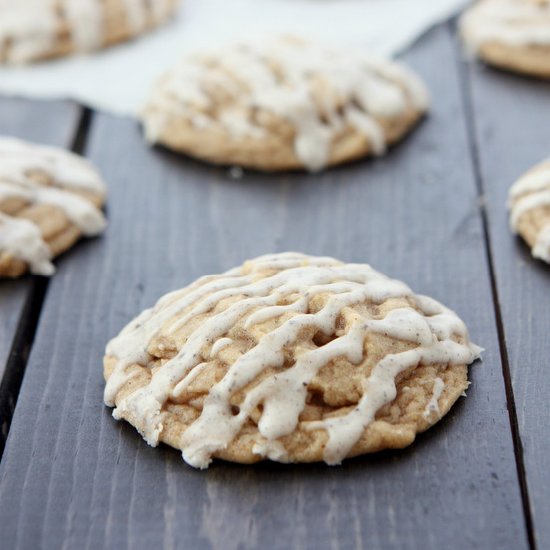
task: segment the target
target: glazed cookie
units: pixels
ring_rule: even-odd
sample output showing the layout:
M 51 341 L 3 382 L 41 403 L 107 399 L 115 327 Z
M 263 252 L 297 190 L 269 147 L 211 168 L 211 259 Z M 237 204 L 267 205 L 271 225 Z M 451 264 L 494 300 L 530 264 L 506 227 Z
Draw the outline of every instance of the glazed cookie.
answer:
M 214 457 L 247 464 L 266 459 L 282 462 L 325 462 L 338 465 L 344 458 L 412 444 L 416 435 L 438 422 L 468 386 L 467 366 L 479 356 L 481 349 L 470 342 L 465 324 L 454 313 L 433 299 L 415 294 L 403 283 L 389 278 L 363 264 L 345 264 L 331 258 L 309 257 L 295 252 L 262 256 L 224 274 L 204 277 L 184 289 L 167 294 L 123 329 L 107 346 L 104 367 L 106 405 L 114 406 L 113 417 L 130 421 L 153 447 L 161 441 L 182 450 L 184 460 L 193 467 L 206 468 Z
M 510 189 L 508 206 L 510 210 L 510 224 L 513 232 L 521 235 L 531 248 L 533 257 L 543 260 L 550 263 L 550 159 L 535 167 L 516 182 Z
M 143 122 L 148 142 L 162 144 L 177 151 L 214 163 L 237 165 L 268 171 L 305 168 L 315 170 L 366 156 L 383 154 L 388 146 L 400 140 L 426 111 L 428 104 L 427 94 L 421 81 L 404 66 L 354 50 L 330 50 L 289 37 L 268 39 L 261 42 L 236 44 L 220 50 L 184 59 L 155 84 L 143 112 Z
M 16 277 L 29 270 L 34 274 L 50 275 L 55 271 L 50 259 L 69 248 L 82 236 L 93 236 L 103 232 L 106 222 L 100 208 L 104 203 L 106 191 L 104 183 L 88 162 L 74 154 L 55 148 L 35 145 L 11 138 L 0 137 L 0 276 Z
M 462 18 L 460 26 L 463 39 L 469 48 L 487 62 L 501 68 L 550 79 L 550 0 L 481 0 L 466 12 Z
M 64 55 L 75 52 L 87 52 L 135 37 L 165 22 L 176 10 L 178 0 L 0 0 L 0 62 L 18 64 Z

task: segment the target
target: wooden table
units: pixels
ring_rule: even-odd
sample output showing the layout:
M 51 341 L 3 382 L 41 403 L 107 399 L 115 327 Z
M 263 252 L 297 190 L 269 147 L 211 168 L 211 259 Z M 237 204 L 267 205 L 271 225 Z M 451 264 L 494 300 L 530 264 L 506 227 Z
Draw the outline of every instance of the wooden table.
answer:
M 505 204 L 508 187 L 523 172 L 550 153 L 550 84 L 498 72 L 464 60 L 451 23 L 432 31 L 403 57 L 426 79 L 433 96 L 433 112 L 418 130 L 385 157 L 315 174 L 264 175 L 247 171 L 242 179 L 232 179 L 228 171 L 147 147 L 135 121 L 88 111 L 67 102 L 40 103 L 5 98 L 0 100 L 0 132 L 64 146 L 89 156 L 109 182 L 108 232 L 101 238 L 81 243 L 58 261 L 58 273 L 49 281 L 35 276 L 0 284 L 0 402 L 3 434 L 9 432 L 0 467 L 0 547 L 23 549 L 171 548 L 378 549 L 550 548 L 550 267 L 531 259 L 528 249 L 508 231 Z M 183 286 L 202 274 L 219 272 L 260 254 L 287 249 L 335 256 L 347 261 L 366 262 L 451 306 L 466 320 L 474 340 L 486 348 L 483 359 L 471 368 L 472 386 L 447 417 L 407 450 L 349 460 L 341 467 L 264 464 L 247 467 L 218 462 L 205 472 L 189 468 L 174 449 L 148 447 L 131 426 L 114 421 L 102 401 L 102 357 L 105 344 L 125 323 L 167 291 Z

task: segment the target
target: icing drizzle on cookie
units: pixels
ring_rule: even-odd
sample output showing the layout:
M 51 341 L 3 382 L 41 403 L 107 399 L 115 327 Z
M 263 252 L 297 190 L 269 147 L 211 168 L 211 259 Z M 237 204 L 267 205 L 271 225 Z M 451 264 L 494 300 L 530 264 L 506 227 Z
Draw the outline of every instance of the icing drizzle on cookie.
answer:
M 39 228 L 31 222 L 25 219 L 21 219 L 8 216 L 0 212 L 0 256 L 4 253 L 10 255 L 11 257 L 20 259 L 28 264 L 32 273 L 47 276 L 54 274 L 55 269 L 51 261 L 51 252 L 43 240 Z
M 382 154 L 386 147 L 385 121 L 425 112 L 428 105 L 427 92 L 418 78 L 403 66 L 359 51 L 338 51 L 311 45 L 294 38 L 286 37 L 233 45 L 223 50 L 185 59 L 161 79 L 153 90 L 144 112 L 144 123 L 147 138 L 152 142 L 159 141 L 171 112 L 176 112 L 198 129 L 219 129 L 235 138 L 261 138 L 282 131 L 273 119 L 286 121 L 294 131 L 293 143 L 295 156 L 310 170 L 319 170 L 329 162 L 332 142 L 347 129 L 353 128 L 367 139 L 374 154 Z
M 492 42 L 499 42 L 517 46 L 532 45 L 550 45 L 550 3 L 546 0 L 482 0 L 465 13 L 461 20 L 461 31 L 469 47 L 476 51 L 485 43 Z
M 510 210 L 510 226 L 514 233 L 518 233 L 521 223 L 521 219 L 534 211 L 545 207 L 550 209 L 550 159 L 537 166 L 517 181 L 511 188 L 509 194 L 508 206 Z M 534 257 L 550 263 L 550 216 L 547 223 L 538 229 L 536 241 L 532 249 L 532 253 Z
M 435 413 L 440 417 L 439 400 L 445 387 L 445 383 L 440 377 L 436 377 L 434 381 L 432 393 L 430 400 L 426 406 L 423 415 L 426 420 L 430 419 L 431 415 Z
M 69 30 L 74 50 L 78 52 L 86 52 L 101 48 L 106 38 L 106 2 L 98 0 L 0 0 L 0 44 L 9 44 L 7 51 L 7 60 L 14 63 L 24 63 L 44 56 L 54 49 L 60 33 L 65 25 Z M 169 15 L 173 8 L 173 3 L 167 0 L 122 0 L 126 15 L 126 23 L 134 35 L 147 28 L 150 22 L 159 23 Z
M 84 236 L 94 236 L 102 232 L 107 224 L 101 211 L 90 200 L 93 196 L 99 203 L 103 202 L 106 192 L 105 185 L 93 167 L 84 159 L 67 151 L 45 146 L 41 146 L 6 137 L 0 137 L 0 206 L 16 201 L 19 205 L 14 215 L 28 206 L 50 204 L 62 210 L 69 220 L 77 226 Z M 53 269 L 49 263 L 50 255 L 44 252 L 48 249 L 38 227 L 30 221 L 10 217 L 3 214 L 0 238 L 0 252 L 6 252 L 28 263 L 32 272 L 47 275 L 51 274 Z
M 222 275 L 206 277 L 184 289 L 165 296 L 151 309 L 145 311 L 108 344 L 105 355 L 117 359 L 105 389 L 105 403 L 114 408 L 113 417 L 133 419 L 149 444 L 157 446 L 163 427 L 163 408 L 170 399 L 178 399 L 201 369 L 227 346 L 227 333 L 240 320 L 249 328 L 277 318 L 278 326 L 265 333 L 260 330 L 257 342 L 233 362 L 221 380 L 212 386 L 203 403 L 200 415 L 183 433 L 180 443 L 184 460 L 194 467 L 207 468 L 213 454 L 225 448 L 237 435 L 254 410 L 262 406 L 254 452 L 281 461 L 287 460 L 281 438 L 294 431 L 299 423 L 304 430 L 323 430 L 329 434 L 323 457 L 331 465 L 345 458 L 375 417 L 377 411 L 396 397 L 396 377 L 405 370 L 421 364 L 465 365 L 474 362 L 481 350 L 470 342 L 465 325 L 454 313 L 434 300 L 414 294 L 404 283 L 388 278 L 367 265 L 342 263 L 330 258 L 311 257 L 295 253 L 284 253 L 260 257 Z M 310 422 L 298 420 L 306 404 L 307 387 L 322 367 L 339 357 L 345 357 L 355 365 L 364 360 L 365 341 L 370 333 L 379 333 L 417 346 L 404 352 L 386 355 L 374 368 L 363 384 L 363 394 L 356 408 L 342 416 Z M 382 319 L 370 318 L 358 314 L 348 329 L 324 345 L 305 350 L 294 357 L 293 364 L 285 369 L 285 351 L 295 345 L 303 331 L 308 330 L 327 335 L 335 335 L 339 316 L 343 309 L 366 303 L 381 304 L 390 298 L 406 298 L 411 306 L 393 309 Z M 155 370 L 147 384 L 122 398 L 117 398 L 118 391 L 137 373 L 136 364 L 146 366 L 155 359 L 147 350 L 158 333 L 173 335 L 205 313 L 212 314 L 195 326 L 174 356 Z M 231 397 L 260 377 L 261 381 L 248 390 L 237 411 L 231 405 Z M 327 298 L 318 311 L 310 311 L 311 302 L 320 294 Z

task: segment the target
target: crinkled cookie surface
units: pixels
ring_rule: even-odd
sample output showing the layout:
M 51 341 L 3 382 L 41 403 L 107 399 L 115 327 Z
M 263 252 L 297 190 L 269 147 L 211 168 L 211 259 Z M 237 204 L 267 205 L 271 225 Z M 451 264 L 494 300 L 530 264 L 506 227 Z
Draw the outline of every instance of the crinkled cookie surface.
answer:
M 100 209 L 105 202 L 106 186 L 96 171 L 85 159 L 62 149 L 37 145 L 7 137 L 0 137 L 0 276 L 16 277 L 28 271 L 41 275 L 50 275 L 55 271 L 51 259 L 69 248 L 82 236 L 94 236 L 100 234 L 106 226 L 106 220 Z
M 427 93 L 419 78 L 402 65 L 355 50 L 326 48 L 291 37 L 269 37 L 260 42 L 238 43 L 225 48 L 184 59 L 156 83 L 144 108 L 142 117 L 147 140 L 213 163 L 242 166 L 268 171 L 295 169 L 319 170 L 327 166 L 354 160 L 370 154 L 382 155 L 388 146 L 400 140 L 415 124 L 428 109 Z
M 344 458 L 391 448 L 403 448 L 443 416 L 468 386 L 467 367 L 482 351 L 470 342 L 467 329 L 457 315 L 433 299 L 413 293 L 404 283 L 391 279 L 364 264 L 346 264 L 333 259 L 292 253 L 261 256 L 223 274 L 204 277 L 183 289 L 168 294 L 126 326 L 107 346 L 104 365 L 106 405 L 115 406 L 113 417 L 130 421 L 153 447 L 161 441 L 181 450 L 187 464 L 205 469 L 214 457 L 247 464 L 266 459 L 284 462 L 314 462 L 340 463 Z

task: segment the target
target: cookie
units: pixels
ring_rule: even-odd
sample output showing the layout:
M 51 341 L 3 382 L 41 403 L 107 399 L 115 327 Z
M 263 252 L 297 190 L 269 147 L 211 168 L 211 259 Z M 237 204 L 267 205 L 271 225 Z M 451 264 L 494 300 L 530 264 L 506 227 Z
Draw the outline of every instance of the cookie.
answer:
M 259 257 L 223 274 L 204 277 L 183 289 L 166 295 L 131 322 L 108 344 L 104 360 L 105 404 L 115 407 L 113 416 L 133 424 L 152 447 L 162 441 L 182 451 L 184 460 L 193 467 L 207 468 L 213 457 L 246 464 L 268 459 L 280 462 L 325 462 L 338 465 L 344 458 L 412 444 L 416 435 L 439 421 L 468 386 L 467 366 L 479 356 L 481 349 L 470 342 L 467 329 L 457 315 L 433 299 L 415 294 L 403 283 L 389 278 L 364 264 L 346 264 L 330 258 L 284 253 Z
M 0 137 L 0 276 L 16 277 L 30 270 L 33 274 L 50 275 L 55 271 L 50 259 L 70 248 L 81 236 L 95 236 L 102 232 L 107 224 L 100 208 L 104 204 L 106 192 L 105 185 L 95 170 L 85 159 L 66 151 L 57 148 L 35 145 L 12 138 Z
M 400 64 L 377 58 L 359 50 L 328 49 L 290 37 L 277 37 L 258 42 L 241 43 L 183 60 L 156 83 L 144 108 L 142 118 L 147 140 L 215 164 L 236 165 L 267 171 L 307 168 L 313 171 L 366 156 L 383 154 L 388 146 L 400 140 L 428 109 L 427 93 L 419 78 Z
M 510 188 L 508 205 L 510 212 L 510 225 L 513 232 L 520 235 L 530 247 L 534 257 L 550 263 L 550 159 L 532 168 Z
M 126 40 L 141 34 L 163 23 L 172 16 L 176 9 L 179 0 L 0 0 L 0 62 L 19 64 L 80 52 L 88 52 Z
M 468 48 L 486 62 L 500 68 L 539 77 L 550 78 L 550 0 L 481 0 L 466 12 L 460 22 L 461 33 Z

